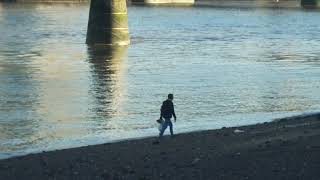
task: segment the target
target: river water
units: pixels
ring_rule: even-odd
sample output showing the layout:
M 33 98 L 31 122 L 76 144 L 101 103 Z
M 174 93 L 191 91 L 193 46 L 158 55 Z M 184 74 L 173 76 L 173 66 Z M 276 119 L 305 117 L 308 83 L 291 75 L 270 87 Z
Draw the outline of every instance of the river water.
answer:
M 85 4 L 76 5 L 16 4 L 0 4 L 0 158 L 42 151 L 115 141 L 124 139 L 158 135 L 155 121 L 159 116 L 160 103 L 166 98 L 167 93 L 173 93 L 175 97 L 174 101 L 178 120 L 175 126 L 176 133 L 250 124 L 259 123 L 282 117 L 304 113 L 320 111 L 320 12 L 312 11 L 281 9 L 229 8 L 181 8 L 128 6 L 129 24 L 132 44 L 126 48 L 95 50 L 88 47 L 85 43 L 89 6 Z

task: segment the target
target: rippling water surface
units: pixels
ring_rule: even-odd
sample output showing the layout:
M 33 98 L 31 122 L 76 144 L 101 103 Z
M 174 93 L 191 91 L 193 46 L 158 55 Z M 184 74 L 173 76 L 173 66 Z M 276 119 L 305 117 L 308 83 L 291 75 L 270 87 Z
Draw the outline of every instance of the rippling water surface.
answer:
M 132 44 L 127 48 L 100 50 L 91 50 L 85 43 L 89 5 L 0 4 L 0 158 L 33 152 L 107 142 L 124 139 L 155 135 L 157 131 L 155 121 L 158 117 L 160 105 L 168 93 L 174 93 L 178 121 L 175 125 L 176 133 L 182 132 L 264 122 L 277 118 L 302 113 L 320 111 L 320 12 L 310 11 L 277 9 L 195 8 L 145 7 L 128 7 L 129 25 L 132 40 Z

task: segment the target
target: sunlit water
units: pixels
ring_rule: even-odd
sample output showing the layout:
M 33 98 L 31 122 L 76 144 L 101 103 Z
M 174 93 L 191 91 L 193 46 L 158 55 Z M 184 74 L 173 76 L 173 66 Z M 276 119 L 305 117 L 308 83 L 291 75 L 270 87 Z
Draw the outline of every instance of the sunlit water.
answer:
M 100 51 L 92 50 L 85 44 L 89 5 L 26 5 L 0 4 L 0 158 L 33 152 L 108 142 L 124 139 L 158 135 L 155 121 L 159 116 L 160 103 L 166 98 L 167 93 L 173 93 L 178 122 L 174 125 L 176 133 L 199 130 L 258 123 L 281 117 L 320 110 L 320 12 L 312 11 L 275 9 L 236 9 L 148 7 L 128 7 L 129 25 L 132 44 L 127 48 Z

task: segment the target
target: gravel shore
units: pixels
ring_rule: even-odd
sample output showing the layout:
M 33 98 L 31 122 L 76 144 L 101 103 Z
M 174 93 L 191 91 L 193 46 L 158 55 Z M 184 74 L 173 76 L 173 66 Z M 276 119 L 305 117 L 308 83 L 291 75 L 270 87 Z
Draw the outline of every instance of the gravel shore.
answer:
M 320 180 L 320 114 L 313 114 L 276 120 L 272 122 L 247 126 L 180 134 L 172 138 L 166 135 L 160 143 L 154 143 L 157 138 L 150 138 L 76 148 L 46 152 L 8 159 L 0 160 L 0 179 L 6 180 L 15 179 L 37 179 L 41 180 L 50 179 L 112 179 L 143 180 L 166 179 L 170 180 L 179 179 L 242 180 L 250 179 L 255 180 Z

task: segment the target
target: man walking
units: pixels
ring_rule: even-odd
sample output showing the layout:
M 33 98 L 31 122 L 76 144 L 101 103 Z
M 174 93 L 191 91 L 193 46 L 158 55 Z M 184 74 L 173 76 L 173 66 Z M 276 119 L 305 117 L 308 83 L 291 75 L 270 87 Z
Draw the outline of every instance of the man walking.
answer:
M 161 110 L 160 119 L 164 118 L 165 119 L 162 125 L 162 128 L 159 134 L 159 138 L 161 138 L 162 137 L 164 132 L 169 125 L 170 128 L 171 137 L 173 137 L 173 125 L 171 119 L 173 115 L 175 123 L 176 121 L 176 116 L 175 114 L 173 102 L 172 103 L 173 98 L 173 94 L 168 94 L 168 99 L 164 101 L 163 102 L 162 107 L 161 105 Z

